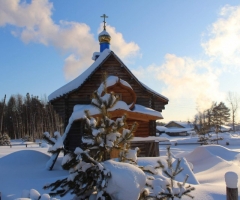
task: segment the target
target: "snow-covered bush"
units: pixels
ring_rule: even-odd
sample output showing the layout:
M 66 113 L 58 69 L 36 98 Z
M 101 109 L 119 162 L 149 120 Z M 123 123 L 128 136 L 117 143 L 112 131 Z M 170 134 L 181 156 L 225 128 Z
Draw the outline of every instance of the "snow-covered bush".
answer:
M 29 135 L 25 135 L 22 139 L 23 142 L 34 142 L 34 141 L 33 137 Z
M 3 133 L 2 136 L 0 133 L 0 146 L 7 146 L 11 145 L 11 143 L 10 138 L 7 133 Z
M 182 183 L 178 182 L 176 183 L 175 179 L 177 175 L 183 171 L 183 168 L 180 167 L 181 160 L 177 159 L 175 163 L 173 162 L 172 155 L 170 149 L 170 147 L 167 147 L 167 158 L 166 163 L 161 162 L 161 160 L 158 161 L 158 166 L 154 166 L 156 167 L 150 165 L 142 167 L 142 170 L 145 171 L 146 175 L 149 174 L 156 175 L 157 173 L 156 169 L 161 168 L 163 173 L 167 178 L 161 177 L 155 177 L 148 175 L 147 178 L 147 186 L 142 194 L 141 199 L 142 200 L 148 199 L 155 200 L 165 200 L 177 198 L 179 199 L 184 195 L 189 196 L 187 197 L 193 198 L 193 197 L 190 193 L 190 192 L 195 189 L 189 185 L 185 186 L 186 183 L 188 178 L 188 174 Z
M 50 145 L 51 145 L 48 150 L 48 152 L 52 154 L 52 155 L 49 160 L 46 164 L 46 168 L 51 170 L 52 169 L 55 162 L 60 152 L 62 152 L 66 153 L 66 151 L 63 146 L 63 142 L 61 134 L 57 131 L 54 132 L 54 137 L 50 137 L 52 136 L 48 133 L 50 132 L 45 132 L 43 135 L 43 140 L 44 140 Z

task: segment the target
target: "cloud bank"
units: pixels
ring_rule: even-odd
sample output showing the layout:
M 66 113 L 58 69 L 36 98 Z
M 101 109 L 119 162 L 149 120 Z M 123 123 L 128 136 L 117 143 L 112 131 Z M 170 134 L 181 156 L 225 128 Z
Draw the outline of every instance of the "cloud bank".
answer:
M 170 103 L 177 99 L 184 97 L 193 99 L 200 110 L 207 108 L 212 102 L 223 98 L 224 94 L 219 90 L 219 76 L 224 68 L 230 71 L 239 69 L 240 63 L 240 6 L 232 6 L 226 5 L 220 10 L 218 19 L 212 24 L 211 24 L 203 35 L 201 44 L 205 58 L 197 60 L 189 57 L 182 57 L 172 54 L 166 54 L 164 63 L 158 64 L 152 64 L 147 67 L 142 67 L 133 71 L 140 79 L 145 80 L 148 78 L 160 85 L 164 84 L 164 90 L 159 92 L 164 94 L 170 99 Z M 91 59 L 92 53 L 99 50 L 99 45 L 87 24 L 83 23 L 62 20 L 56 23 L 52 18 L 53 4 L 47 0 L 33 0 L 29 3 L 18 0 L 0 0 L 0 26 L 12 25 L 16 28 L 11 32 L 15 37 L 19 37 L 24 43 L 28 43 L 33 42 L 45 45 L 50 45 L 66 53 L 65 64 L 63 68 L 66 79 L 70 80 L 74 78 L 82 72 L 93 62 Z M 107 30 L 112 37 L 111 48 L 121 59 L 126 60 L 139 54 L 139 46 L 133 42 L 126 42 L 122 34 L 111 26 L 107 26 Z M 102 31 L 102 25 L 99 25 L 98 31 Z
M 211 57 L 217 60 L 222 64 L 228 67 L 239 67 L 240 63 L 240 6 L 233 6 L 225 5 L 221 10 L 219 14 L 219 18 L 209 28 L 209 32 L 205 36 L 204 40 L 201 44 L 206 54 Z
M 90 32 L 90 28 L 87 24 L 83 23 L 61 20 L 58 24 L 53 21 L 51 17 L 52 16 L 53 4 L 46 0 L 32 0 L 29 4 L 24 1 L 16 0 L 0 0 L 0 26 L 12 25 L 19 28 L 15 31 L 11 31 L 13 35 L 20 38 L 25 43 L 33 42 L 42 44 L 47 46 L 51 45 L 69 55 L 65 60 L 65 64 L 63 69 L 66 79 L 70 80 L 74 78 L 84 71 L 92 62 L 91 60 L 93 52 L 98 51 L 99 47 L 98 41 L 95 40 L 94 35 Z M 115 52 L 124 59 L 138 54 L 139 49 L 138 45 L 132 42 L 128 43 L 125 41 L 121 33 L 117 32 L 114 27 L 108 26 L 108 30 L 112 37 L 113 38 L 112 47 Z
M 203 47 L 204 57 L 206 58 L 197 60 L 189 57 L 179 57 L 173 54 L 166 54 L 164 63 L 159 65 L 153 64 L 145 68 L 141 67 L 133 72 L 139 77 L 146 80 L 150 78 L 158 82 L 159 86 L 163 82 L 165 86 L 161 93 L 165 95 L 170 99 L 170 103 L 182 98 L 192 99 L 195 101 L 196 107 L 199 111 L 209 108 L 213 101 L 225 101 L 225 94 L 219 90 L 219 77 L 224 70 L 230 70 L 228 71 L 239 69 L 240 65 L 240 6 L 233 7 L 233 6 L 226 5 L 220 10 L 219 17 L 213 24 L 211 24 L 204 35 L 203 41 L 200 45 Z
M 223 94 L 219 90 L 218 76 L 220 72 L 214 71 L 210 67 L 209 63 L 202 60 L 196 61 L 190 58 L 186 57 L 179 57 L 173 54 L 165 54 L 165 62 L 161 65 L 151 65 L 144 69 L 138 70 L 138 73 L 147 74 L 151 77 L 152 81 L 154 78 L 156 81 L 163 82 L 165 86 L 162 93 L 170 99 L 170 103 L 182 98 L 194 99 L 197 104 L 196 106 L 200 110 L 204 109 L 211 105 L 212 99 L 219 99 L 219 97 L 223 97 Z

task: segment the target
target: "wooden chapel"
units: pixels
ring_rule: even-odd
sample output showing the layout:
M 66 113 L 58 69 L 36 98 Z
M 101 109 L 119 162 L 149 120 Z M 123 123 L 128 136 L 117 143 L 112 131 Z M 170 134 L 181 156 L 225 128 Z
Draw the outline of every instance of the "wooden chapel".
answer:
M 76 78 L 48 96 L 50 102 L 56 111 L 62 118 L 64 122 L 64 127 L 65 129 L 74 110 L 74 105 L 87 105 L 91 104 L 92 93 L 99 88 L 102 82 L 102 76 L 105 72 L 110 77 L 115 80 L 113 84 L 108 87 L 108 91 L 112 91 L 116 94 L 120 96 L 120 100 L 124 102 L 128 105 L 128 111 L 119 109 L 111 112 L 112 118 L 120 117 L 125 113 L 127 113 L 127 123 L 130 127 L 133 122 L 137 122 L 139 125 L 135 133 L 135 137 L 141 137 L 156 136 L 156 120 L 163 119 L 161 113 L 165 106 L 169 102 L 167 98 L 151 89 L 137 79 L 116 54 L 110 50 L 110 43 L 111 37 L 106 30 L 105 21 L 104 17 L 104 30 L 99 34 L 100 52 L 94 53 L 93 58 L 94 62 L 89 68 Z M 64 143 L 65 147 L 70 150 L 74 150 L 76 147 L 81 145 L 81 132 L 83 128 L 82 120 L 76 119 L 72 124 Z M 153 157 L 157 155 L 149 155 Z

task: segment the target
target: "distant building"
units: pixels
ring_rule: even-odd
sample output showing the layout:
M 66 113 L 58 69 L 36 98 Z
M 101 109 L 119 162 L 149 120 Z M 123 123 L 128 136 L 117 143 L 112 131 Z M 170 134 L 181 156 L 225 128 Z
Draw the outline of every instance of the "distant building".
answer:
M 193 133 L 195 133 L 193 124 L 192 124 L 189 122 L 188 122 L 170 121 L 169 123 L 164 126 L 156 126 L 156 132 L 159 134 L 165 133 L 170 136 L 184 136 L 189 135 Z
M 220 128 L 220 132 L 227 132 L 232 131 L 232 127 L 224 125 L 221 125 Z

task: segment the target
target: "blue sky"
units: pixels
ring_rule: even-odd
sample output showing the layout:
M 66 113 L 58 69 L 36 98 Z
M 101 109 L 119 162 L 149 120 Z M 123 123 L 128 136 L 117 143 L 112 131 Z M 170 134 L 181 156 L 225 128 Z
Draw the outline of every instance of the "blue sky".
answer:
M 236 0 L 220 0 L 216 1 L 202 0 L 162 1 L 156 0 L 112 1 L 108 0 L 100 1 L 84 1 L 74 0 L 70 1 L 48 0 L 23 1 L 15 0 L 0 0 L 0 82 L 2 86 L 0 92 L 0 100 L 6 94 L 8 98 L 12 94 L 24 94 L 28 93 L 41 97 L 48 95 L 77 76 L 93 62 L 91 58 L 93 52 L 99 51 L 98 34 L 102 29 L 102 20 L 101 15 L 105 13 L 109 16 L 107 20 L 107 30 L 112 37 L 111 48 L 140 80 L 153 89 L 169 98 L 169 104 L 163 112 L 164 121 L 175 120 L 192 120 L 196 112 L 208 108 L 212 101 L 226 101 L 226 95 L 229 91 L 239 94 L 240 88 L 239 80 L 240 72 L 240 1 Z

